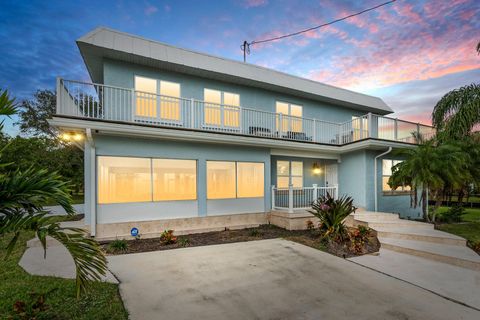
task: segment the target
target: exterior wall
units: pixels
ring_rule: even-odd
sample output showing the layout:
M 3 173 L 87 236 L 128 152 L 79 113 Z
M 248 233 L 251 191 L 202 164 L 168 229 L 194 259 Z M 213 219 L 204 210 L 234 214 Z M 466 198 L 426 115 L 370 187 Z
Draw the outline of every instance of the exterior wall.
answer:
M 121 223 L 131 221 L 149 221 L 163 219 L 201 217 L 226 214 L 266 212 L 270 210 L 270 150 L 263 148 L 253 148 L 231 147 L 224 145 L 189 143 L 174 141 L 164 141 L 143 139 L 125 138 L 98 135 L 94 137 L 97 157 L 102 156 L 146 157 L 161 158 L 186 159 L 197 160 L 197 200 L 187 201 L 140 202 L 119 204 L 97 204 L 97 224 Z M 250 198 L 211 200 L 206 199 L 206 160 L 244 161 L 263 162 L 265 171 L 264 198 Z M 90 222 L 90 212 L 86 220 L 86 224 Z M 86 167 L 86 172 L 90 172 L 90 168 Z M 86 175 L 86 187 L 89 181 Z M 90 198 L 86 198 L 87 203 L 92 200 Z M 90 193 L 86 188 L 86 194 Z
M 258 88 L 244 86 L 181 74 L 153 68 L 111 60 L 104 60 L 104 84 L 126 88 L 134 88 L 134 75 L 180 83 L 181 87 L 181 96 L 185 98 L 191 98 L 203 100 L 204 88 L 208 88 L 236 93 L 240 95 L 240 103 L 242 107 L 267 111 L 275 112 L 275 101 L 281 101 L 303 105 L 303 117 L 308 118 L 312 118 L 334 122 L 343 122 L 351 120 L 353 115 L 358 116 L 366 113 L 347 108 L 326 103 L 300 98 Z
M 369 211 L 375 211 L 375 200 L 374 196 L 375 192 L 374 181 L 375 177 L 374 170 L 375 169 L 374 162 L 377 155 L 385 151 L 362 150 L 342 155 L 341 162 L 339 169 L 339 195 L 346 194 L 353 197 L 354 203 L 357 207 L 362 207 Z M 421 216 L 421 208 L 418 207 L 414 209 L 410 207 L 410 198 L 409 194 L 384 194 L 382 190 L 382 158 L 377 160 L 377 191 L 378 211 L 383 212 L 388 212 L 399 213 L 401 217 L 417 218 Z M 391 155 L 386 154 L 383 158 L 388 159 L 396 159 Z

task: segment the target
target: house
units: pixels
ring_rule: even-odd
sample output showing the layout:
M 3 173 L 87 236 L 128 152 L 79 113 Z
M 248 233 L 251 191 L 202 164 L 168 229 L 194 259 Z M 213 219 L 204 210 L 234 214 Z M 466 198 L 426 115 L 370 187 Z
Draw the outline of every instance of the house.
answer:
M 356 207 L 387 212 L 397 212 L 406 217 L 418 217 L 421 209 L 412 209 L 406 187 L 391 191 L 386 182 L 397 159 L 390 157 L 391 149 L 415 146 L 414 132 L 428 136 L 433 134 L 432 127 L 387 117 L 393 110 L 381 99 L 283 73 L 262 67 L 187 50 L 105 28 L 97 28 L 76 41 L 91 78 L 91 82 L 57 79 L 57 112 L 49 122 L 85 151 L 85 221 L 92 235 L 101 239 L 129 236 L 132 228 L 137 228 L 142 236 L 153 236 L 168 228 L 180 233 L 247 227 L 269 222 L 292 228 L 301 228 L 309 217 L 305 210 L 313 200 L 327 192 L 337 197 L 346 194 L 354 197 Z

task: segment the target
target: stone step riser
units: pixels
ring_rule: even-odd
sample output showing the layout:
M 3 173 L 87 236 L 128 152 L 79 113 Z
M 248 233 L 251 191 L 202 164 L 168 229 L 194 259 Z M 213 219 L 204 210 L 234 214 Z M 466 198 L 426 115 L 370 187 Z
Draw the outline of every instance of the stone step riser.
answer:
M 408 248 L 396 245 L 384 243 L 381 244 L 383 248 L 398 252 L 420 257 L 457 266 L 469 269 L 476 271 L 480 271 L 480 263 L 474 262 L 475 261 L 470 261 L 455 257 L 446 256 L 438 254 L 410 248 Z
M 355 215 L 354 217 L 356 220 L 369 221 L 401 221 L 399 222 L 403 221 L 401 220 L 397 217 L 391 217 L 373 216 L 364 216 L 366 215 L 359 216 Z
M 369 227 L 373 229 L 379 228 L 378 229 L 384 228 L 395 227 L 411 227 L 421 230 L 419 229 L 430 230 L 434 230 L 434 226 L 432 225 L 426 224 L 406 223 L 405 222 L 401 223 L 391 222 L 393 223 L 381 222 L 367 222 Z
M 455 239 L 440 237 L 423 235 L 411 234 L 404 234 L 395 232 L 381 231 L 377 230 L 378 236 L 382 238 L 400 239 L 420 241 L 442 244 L 464 247 L 466 246 L 466 240 L 462 239 Z

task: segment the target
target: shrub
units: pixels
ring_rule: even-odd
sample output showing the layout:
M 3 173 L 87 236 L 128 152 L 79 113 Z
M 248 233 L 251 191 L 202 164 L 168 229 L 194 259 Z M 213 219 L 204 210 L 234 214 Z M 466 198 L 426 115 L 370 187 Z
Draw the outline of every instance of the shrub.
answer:
M 307 230 L 308 230 L 312 231 L 315 227 L 313 222 L 310 220 L 309 219 L 306 223 Z
M 161 243 L 165 245 L 173 244 L 177 242 L 177 237 L 173 236 L 174 230 L 166 230 L 161 234 L 160 239 Z
M 184 237 L 182 237 L 178 239 L 178 242 L 181 247 L 185 247 L 189 245 L 189 239 Z
M 261 232 L 257 229 L 255 228 L 253 228 L 249 230 L 249 235 L 253 237 L 257 237 L 261 236 Z
M 455 223 L 460 222 L 462 221 L 462 217 L 466 212 L 465 208 L 460 204 L 456 205 L 454 205 L 451 207 L 444 213 L 439 217 L 440 222 L 451 223 Z
M 313 210 L 308 211 L 318 218 L 319 218 L 320 222 L 319 228 L 324 237 L 331 237 L 343 239 L 346 235 L 346 228 L 344 224 L 344 220 L 349 214 L 353 213 L 357 209 L 353 205 L 353 199 L 347 196 L 343 196 L 339 199 L 334 199 L 328 192 L 327 195 L 320 198 L 313 202 L 312 207 Z
M 111 252 L 126 252 L 128 249 L 128 242 L 124 239 L 116 239 L 109 243 L 108 247 L 108 251 Z

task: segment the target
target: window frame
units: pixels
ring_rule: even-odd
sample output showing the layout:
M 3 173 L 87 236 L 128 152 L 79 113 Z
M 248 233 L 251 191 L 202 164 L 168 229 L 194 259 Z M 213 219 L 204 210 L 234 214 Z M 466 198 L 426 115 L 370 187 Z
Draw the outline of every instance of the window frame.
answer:
M 410 190 L 405 188 L 409 188 L 409 186 L 403 185 L 394 190 L 393 189 L 389 187 L 389 189 L 384 189 L 384 178 L 388 178 L 392 175 L 391 172 L 391 168 L 395 165 L 404 161 L 405 160 L 389 159 L 382 159 L 381 168 L 382 168 L 381 177 L 382 193 L 385 195 L 402 195 L 409 194 Z M 384 169 L 384 161 L 389 161 L 390 163 L 390 174 L 385 174 Z
M 240 129 L 241 123 L 241 116 L 240 112 L 241 108 L 241 95 L 238 93 L 216 89 L 204 87 L 203 90 L 204 112 L 204 117 L 203 122 L 204 126 L 209 127 L 218 127 L 227 128 L 231 129 L 236 130 Z M 220 119 L 219 123 L 214 123 L 213 121 L 207 122 L 206 115 L 205 111 L 206 107 L 213 109 L 218 108 L 220 113 Z M 206 99 L 206 90 L 208 90 L 220 93 L 220 103 L 212 102 L 208 102 Z M 233 125 L 226 124 L 225 112 L 236 112 L 238 120 L 237 119 L 238 125 Z M 238 106 L 228 104 L 225 104 L 225 93 L 238 96 Z
M 211 159 L 211 160 L 207 159 L 205 167 L 206 169 L 206 200 L 213 200 L 211 201 L 218 200 L 222 200 L 243 199 L 265 198 L 265 162 L 259 161 L 247 161 L 225 160 L 216 160 Z M 235 170 L 234 168 L 235 176 L 235 197 L 229 198 L 209 198 L 208 193 L 208 162 L 223 162 L 232 163 L 232 161 L 235 165 Z M 249 197 L 239 197 L 238 194 L 238 163 L 251 163 L 262 164 L 263 168 L 263 195 L 261 196 Z
M 293 103 L 281 100 L 275 100 L 275 112 L 277 115 L 276 126 L 276 130 L 282 132 L 303 132 L 303 119 L 304 112 L 303 114 L 304 105 L 302 104 Z M 288 114 L 278 112 L 278 103 L 282 104 L 286 104 L 288 109 Z M 300 107 L 301 112 L 301 116 L 292 115 L 292 106 Z M 280 114 L 288 116 L 288 119 L 283 119 L 281 129 L 280 131 Z M 300 130 L 294 130 L 293 126 L 299 126 L 299 128 L 294 128 Z M 284 128 L 284 123 L 286 123 L 288 128 Z M 294 121 L 298 121 L 298 124 L 293 124 Z
M 198 184 L 199 170 L 198 159 L 174 158 L 168 158 L 164 157 L 160 158 L 156 157 L 147 157 L 127 156 L 105 155 L 96 155 L 96 170 L 97 174 L 95 188 L 96 186 L 96 197 L 95 201 L 97 205 L 125 204 L 138 203 L 157 203 L 177 201 L 198 201 Z M 100 180 L 98 176 L 99 168 L 99 157 L 114 158 L 125 158 L 144 159 L 148 159 L 150 164 L 150 200 L 144 201 L 116 202 L 106 202 L 100 203 Z M 153 159 L 166 160 L 184 160 L 195 161 L 195 199 L 164 200 L 154 200 L 154 189 L 153 166 Z
M 283 160 L 279 159 L 281 160 L 276 160 L 276 187 L 280 189 L 288 189 L 291 184 L 294 188 L 303 188 L 304 184 L 304 162 L 300 160 Z M 279 161 L 280 162 L 287 162 L 288 164 L 288 175 L 286 174 L 279 175 L 278 166 Z M 292 165 L 292 161 L 293 162 L 301 163 L 302 171 L 302 175 L 293 175 Z M 288 177 L 288 186 L 285 188 L 279 188 L 279 182 L 278 184 L 279 177 L 284 177 L 282 178 Z M 293 179 L 291 178 L 298 178 L 300 177 L 301 179 L 301 186 L 293 186 Z

